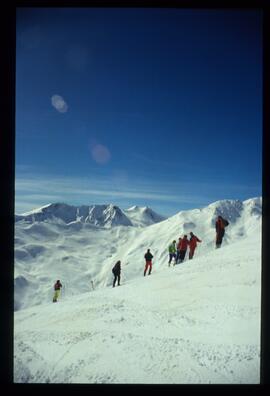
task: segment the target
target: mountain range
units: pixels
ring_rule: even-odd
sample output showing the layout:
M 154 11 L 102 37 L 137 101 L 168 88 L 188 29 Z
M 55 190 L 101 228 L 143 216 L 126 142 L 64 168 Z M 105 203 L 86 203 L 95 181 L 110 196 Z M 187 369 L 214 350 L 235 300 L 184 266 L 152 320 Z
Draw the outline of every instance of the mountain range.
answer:
M 53 203 L 20 215 L 15 215 L 15 222 L 24 221 L 29 223 L 38 222 L 62 222 L 66 224 L 74 222 L 88 223 L 100 227 L 126 226 L 146 226 L 165 220 L 165 217 L 154 212 L 151 208 L 134 206 L 125 210 L 121 210 L 118 206 L 111 204 L 105 205 L 75 206 L 62 203 Z

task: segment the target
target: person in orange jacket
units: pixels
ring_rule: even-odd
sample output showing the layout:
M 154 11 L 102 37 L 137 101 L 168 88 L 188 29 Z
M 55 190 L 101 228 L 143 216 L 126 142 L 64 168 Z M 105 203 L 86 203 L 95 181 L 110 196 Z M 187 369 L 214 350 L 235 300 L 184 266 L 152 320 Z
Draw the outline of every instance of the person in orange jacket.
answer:
M 221 216 L 219 215 L 217 218 L 215 225 L 216 229 L 216 248 L 220 248 L 225 232 L 225 226 L 226 228 L 229 224 L 229 222 Z
M 194 232 L 190 232 L 189 249 L 189 259 L 192 259 L 194 255 L 194 252 L 197 246 L 197 242 L 202 242 L 197 236 L 192 233 Z
M 187 238 L 187 235 L 184 235 L 183 239 L 181 240 L 180 244 L 179 248 L 180 246 L 179 262 L 182 263 L 184 261 L 188 245 L 189 245 L 189 242 Z

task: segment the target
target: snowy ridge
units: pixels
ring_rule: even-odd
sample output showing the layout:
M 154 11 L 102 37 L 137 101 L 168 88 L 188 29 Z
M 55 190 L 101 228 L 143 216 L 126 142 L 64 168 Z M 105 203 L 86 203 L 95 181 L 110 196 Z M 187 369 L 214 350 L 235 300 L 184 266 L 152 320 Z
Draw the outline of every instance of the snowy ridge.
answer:
M 68 205 L 64 203 L 53 203 L 55 204 L 50 204 L 26 213 L 22 215 L 16 215 L 16 221 L 21 220 L 32 223 L 35 222 L 43 222 L 48 221 L 52 223 L 63 222 L 67 224 L 74 222 L 86 222 L 97 226 L 108 227 L 115 225 L 133 225 L 121 210 L 120 208 L 111 204 L 107 205 L 95 205 L 87 206 L 85 205 L 77 207 L 72 205 Z
M 117 206 L 112 204 L 106 205 L 88 205 L 78 206 L 68 205 L 64 203 L 52 203 L 25 213 L 21 215 L 15 214 L 15 222 L 24 221 L 28 223 L 41 222 L 59 223 L 60 222 L 67 224 L 75 222 L 89 223 L 98 226 L 107 228 L 120 225 L 125 226 L 145 226 L 162 221 L 166 218 L 159 215 L 149 208 L 148 207 L 144 208 L 134 207 L 123 211 Z

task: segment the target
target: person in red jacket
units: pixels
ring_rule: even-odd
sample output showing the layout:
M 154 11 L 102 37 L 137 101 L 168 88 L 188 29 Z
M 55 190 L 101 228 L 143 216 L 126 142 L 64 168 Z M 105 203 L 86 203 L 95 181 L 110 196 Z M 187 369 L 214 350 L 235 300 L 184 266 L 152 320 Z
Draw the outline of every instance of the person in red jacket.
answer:
M 189 242 L 187 238 L 187 235 L 184 235 L 183 239 L 181 240 L 180 244 L 179 248 L 180 246 L 179 262 L 182 263 L 184 261 L 188 245 L 189 245 Z
M 225 232 L 225 226 L 226 228 L 229 224 L 229 222 L 221 216 L 218 216 L 217 220 L 216 221 L 215 228 L 216 226 L 216 248 L 220 248 Z
M 145 255 L 144 256 L 144 257 L 146 261 L 144 272 L 144 275 L 145 277 L 148 267 L 149 269 L 148 275 L 150 275 L 152 270 L 152 260 L 154 256 L 151 254 L 150 249 L 148 249 Z
M 202 242 L 197 236 L 192 233 L 194 232 L 190 232 L 189 249 L 189 259 L 192 259 L 194 255 L 194 252 L 197 246 L 197 242 Z

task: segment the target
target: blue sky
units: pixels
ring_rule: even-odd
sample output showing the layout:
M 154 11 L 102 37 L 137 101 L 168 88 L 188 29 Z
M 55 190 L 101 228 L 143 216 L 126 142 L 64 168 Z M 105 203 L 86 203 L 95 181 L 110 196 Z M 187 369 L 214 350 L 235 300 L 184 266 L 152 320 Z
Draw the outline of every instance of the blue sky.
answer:
M 262 195 L 262 16 L 258 10 L 225 10 L 121 8 L 17 8 L 16 87 L 16 145 L 15 212 L 20 213 L 53 202 L 63 202 L 76 205 L 114 203 L 124 209 L 133 205 L 148 206 L 160 213 L 168 216 L 183 210 L 202 207 L 221 199 L 246 199 Z

